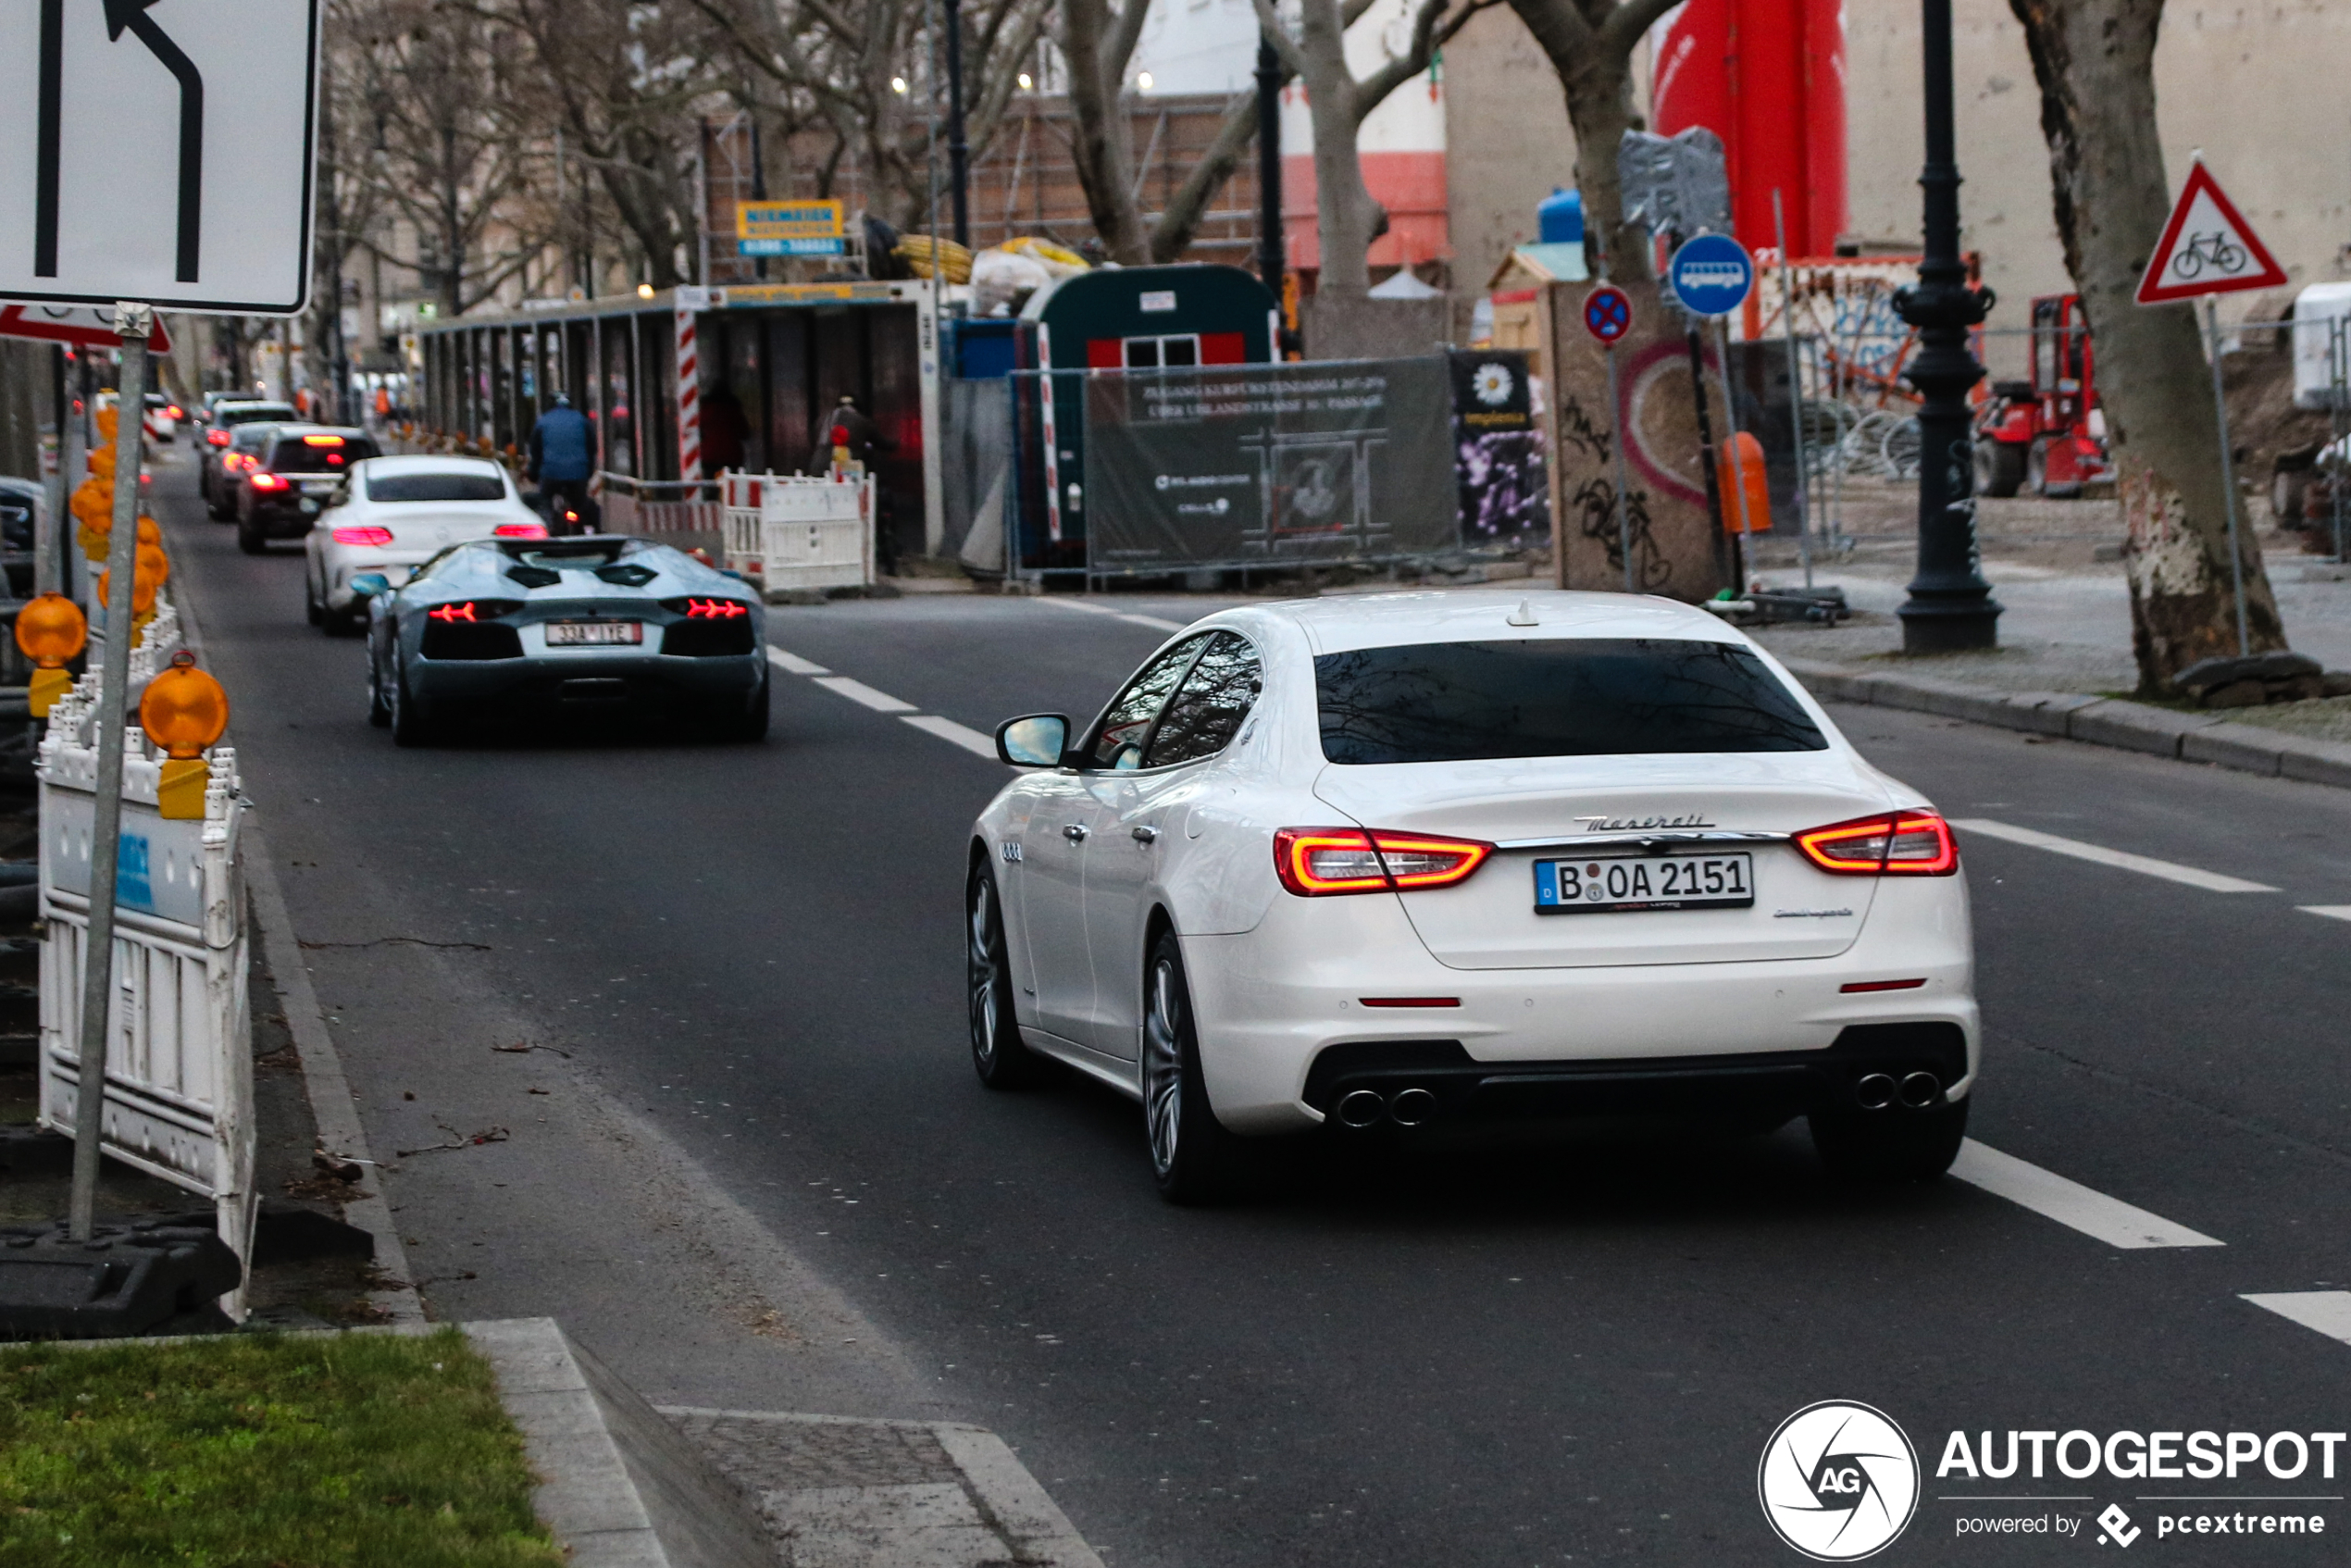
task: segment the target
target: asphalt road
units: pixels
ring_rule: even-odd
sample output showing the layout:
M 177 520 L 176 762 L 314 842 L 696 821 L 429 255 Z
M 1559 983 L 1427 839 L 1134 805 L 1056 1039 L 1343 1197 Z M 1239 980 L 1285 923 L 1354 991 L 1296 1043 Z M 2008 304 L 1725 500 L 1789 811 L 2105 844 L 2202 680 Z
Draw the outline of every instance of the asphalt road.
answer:
M 1965 829 L 1988 1034 L 1972 1134 L 1986 1146 L 2225 1245 L 2123 1248 L 1966 1182 L 1866 1197 L 1830 1188 L 1799 1129 L 1737 1143 L 1672 1138 L 1566 1149 L 1295 1161 L 1253 1203 L 1172 1210 L 1152 1195 L 1138 1112 L 1078 1083 L 1011 1097 L 983 1091 L 966 1062 L 958 916 L 967 824 L 1004 776 L 952 738 L 1025 710 L 1090 712 L 1165 633 L 1201 603 L 938 597 L 773 611 L 770 638 L 792 655 L 910 705 L 899 714 L 779 669 L 771 741 L 746 748 L 620 736 L 402 752 L 365 722 L 360 647 L 307 629 L 293 552 L 249 560 L 200 515 L 184 466 L 156 487 L 298 929 L 307 940 L 379 1151 L 409 1149 L 510 1113 L 506 1145 L 412 1156 L 387 1182 L 440 1316 L 559 1313 L 659 1400 L 953 1416 L 1001 1431 L 1113 1565 L 1797 1562 L 1767 1532 L 1756 1497 L 1758 1455 L 1779 1422 L 1813 1400 L 1864 1400 L 1903 1424 L 1927 1468 L 1918 1515 L 1887 1562 L 2027 1562 L 2098 1549 L 2095 1522 L 2073 1536 L 1959 1536 L 1962 1517 L 2090 1515 L 2119 1500 L 2167 1561 L 2340 1562 L 2336 1539 L 2158 1540 L 2150 1495 L 2320 1497 L 2289 1506 L 2351 1531 L 2343 1477 L 2192 1482 L 1934 1477 L 1953 1429 L 2340 1431 L 2351 1425 L 2351 1347 L 2241 1298 L 2351 1284 L 2350 923 L 2304 908 L 2351 904 L 2351 795 L 1866 708 L 1837 711 L 1865 752 L 1959 818 L 2005 825 L 2277 889 L 2233 893 Z M 832 1302 L 827 1326 L 760 1335 L 759 1305 L 680 1283 L 740 1245 Z M 636 1121 L 596 1135 L 672 1172 L 667 1188 L 590 1173 L 566 1196 L 567 1095 L 593 1092 Z M 490 1055 L 499 1039 L 571 1053 Z

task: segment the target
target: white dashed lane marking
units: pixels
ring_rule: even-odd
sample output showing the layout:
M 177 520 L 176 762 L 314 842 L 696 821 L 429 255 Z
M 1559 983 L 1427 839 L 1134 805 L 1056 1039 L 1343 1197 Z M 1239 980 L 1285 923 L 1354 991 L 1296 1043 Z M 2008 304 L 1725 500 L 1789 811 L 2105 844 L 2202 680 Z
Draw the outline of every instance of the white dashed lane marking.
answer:
M 2232 893 L 2264 893 L 2280 891 L 2277 888 L 2173 863 L 2131 853 L 1992 820 L 1954 818 L 1951 825 L 1964 832 L 1975 833 L 2216 892 Z
M 2351 1346 L 2351 1291 L 2329 1290 L 2283 1293 L 2245 1293 L 2241 1299 L 2335 1340 Z
M 823 676 L 830 673 L 827 667 L 787 652 L 779 648 L 769 646 L 767 655 L 771 663 L 790 673 L 804 676 Z
M 848 677 L 827 676 L 815 678 L 813 683 L 878 712 L 892 714 L 910 714 L 917 711 L 914 705 Z
M 1951 1168 L 1951 1176 L 2121 1250 L 2220 1246 L 2225 1243 L 1968 1139 Z
M 2312 906 L 2297 906 L 2298 911 L 2338 920 L 2351 921 L 2351 905 L 2316 905 Z
M 979 732 L 945 717 L 933 716 L 904 716 L 902 721 L 914 728 L 951 742 L 991 762 L 1001 762 L 993 737 Z
M 1067 597 L 1041 596 L 1038 602 L 1073 611 L 1104 616 L 1123 621 L 1171 632 L 1184 629 L 1186 624 L 1140 614 L 1119 611 L 1109 606 Z

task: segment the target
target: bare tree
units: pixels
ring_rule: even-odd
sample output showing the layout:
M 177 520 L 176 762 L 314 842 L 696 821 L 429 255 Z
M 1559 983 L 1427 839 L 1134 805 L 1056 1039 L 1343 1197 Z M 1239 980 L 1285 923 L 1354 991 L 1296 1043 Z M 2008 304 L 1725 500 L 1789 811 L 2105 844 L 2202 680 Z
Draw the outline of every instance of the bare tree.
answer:
M 773 91 L 759 96 L 767 112 L 790 112 L 800 106 L 829 125 L 837 140 L 833 168 L 845 154 L 865 171 L 868 206 L 902 229 L 921 222 L 928 211 L 930 178 L 931 0 L 694 0 L 746 72 L 765 81 Z M 1043 33 L 1051 0 L 973 0 L 963 7 L 967 140 L 976 157 L 993 141 L 1013 99 L 1017 77 Z
M 1508 0 L 1551 62 L 1561 81 L 1576 143 L 1575 185 L 1582 197 L 1589 244 L 1605 255 L 1611 277 L 1621 285 L 1637 288 L 1653 282 L 1645 234 L 1625 224 L 1616 156 L 1625 131 L 1646 128 L 1635 108 L 1631 59 L 1639 40 L 1678 0 Z
M 1300 19 L 1294 35 L 1282 22 L 1272 0 L 1254 0 L 1262 32 L 1305 87 L 1313 131 L 1316 209 L 1321 264 L 1316 288 L 1319 294 L 1361 295 L 1369 288 L 1368 249 L 1380 229 L 1384 214 L 1363 182 L 1356 141 L 1364 119 L 1395 90 L 1427 68 L 1436 49 L 1492 0 L 1418 0 L 1407 48 L 1363 79 L 1354 77 L 1346 60 L 1346 34 L 1352 19 L 1338 0 L 1296 0 Z M 1132 9 L 1142 10 L 1140 0 L 1129 0 Z
M 703 64 L 709 40 L 698 16 L 677 6 L 650 6 L 625 0 L 506 0 L 503 13 L 531 45 L 532 74 L 515 115 L 546 136 L 560 123 L 583 166 L 593 174 L 621 227 L 644 260 L 644 279 L 661 289 L 690 280 L 702 227 L 693 170 L 701 109 L 714 95 L 714 83 Z M 550 227 L 566 233 L 577 232 L 578 220 L 549 211 Z
M 2050 154 L 2055 215 L 2067 262 L 2090 325 L 2127 533 L 2124 559 L 2130 582 L 2134 648 L 2143 693 L 2170 694 L 2174 676 L 2201 658 L 2237 652 L 2227 508 L 2219 455 L 2220 429 L 2199 334 L 2191 309 L 2137 306 L 2133 296 L 2166 223 L 2170 203 L 2158 123 L 2153 65 L 2163 0 L 2009 0 L 2025 36 L 2042 96 L 2042 124 Z M 2240 550 L 2252 652 L 2282 650 L 2286 641 L 2257 543 L 2246 530 Z
M 379 229 L 368 241 L 387 261 L 420 272 L 446 317 L 460 315 L 490 297 L 538 253 L 536 240 L 513 234 L 513 199 L 525 186 L 538 150 L 500 118 L 520 87 L 514 63 L 518 54 L 511 30 L 459 0 L 336 0 L 330 22 L 345 58 L 342 73 L 355 113 L 370 130 L 367 146 L 346 148 L 345 167 L 366 168 L 373 194 L 402 219 L 398 239 Z

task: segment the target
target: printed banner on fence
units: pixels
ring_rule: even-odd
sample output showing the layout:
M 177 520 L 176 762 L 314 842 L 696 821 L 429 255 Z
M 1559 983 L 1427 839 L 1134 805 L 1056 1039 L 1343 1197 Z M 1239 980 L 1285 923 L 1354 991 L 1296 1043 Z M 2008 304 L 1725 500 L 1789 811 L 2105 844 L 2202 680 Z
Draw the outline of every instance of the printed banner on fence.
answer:
M 1089 554 L 1102 566 L 1321 560 L 1427 553 L 1455 548 L 1460 542 L 1447 361 L 1425 359 L 1222 366 L 1199 369 L 1098 373 L 1088 378 L 1085 464 Z

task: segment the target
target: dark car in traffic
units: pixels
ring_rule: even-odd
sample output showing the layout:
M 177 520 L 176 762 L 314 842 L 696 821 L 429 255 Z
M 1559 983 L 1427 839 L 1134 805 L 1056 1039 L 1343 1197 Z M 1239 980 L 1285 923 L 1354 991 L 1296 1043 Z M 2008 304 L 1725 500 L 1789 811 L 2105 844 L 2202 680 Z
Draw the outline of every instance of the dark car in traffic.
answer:
M 199 494 L 211 507 L 214 517 L 223 520 L 232 514 L 233 488 L 221 483 L 221 456 L 231 447 L 237 428 L 254 423 L 291 421 L 298 417 L 290 403 L 248 398 L 226 398 L 214 403 L 208 412 L 199 447 Z
M 239 547 L 247 554 L 262 554 L 269 539 L 306 536 L 320 511 L 342 487 L 352 465 L 380 454 L 375 442 L 358 428 L 289 423 L 273 426 L 255 462 L 233 478 L 237 486 L 235 508 Z

